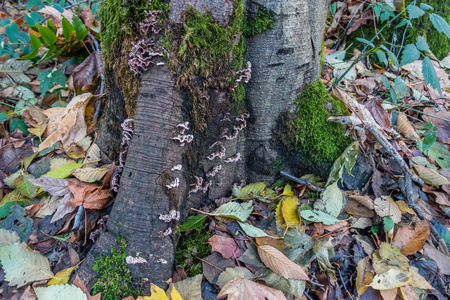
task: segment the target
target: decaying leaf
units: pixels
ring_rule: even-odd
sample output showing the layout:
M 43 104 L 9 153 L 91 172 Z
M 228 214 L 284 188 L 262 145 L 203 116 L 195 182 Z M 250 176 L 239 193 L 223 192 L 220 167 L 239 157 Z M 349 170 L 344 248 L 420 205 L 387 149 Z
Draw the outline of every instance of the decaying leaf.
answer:
M 14 231 L 4 229 L 0 229 L 0 247 L 13 244 L 14 243 L 18 243 L 20 242 L 20 238 L 18 234 Z
M 87 209 L 102 209 L 109 201 L 111 197 L 108 190 L 101 190 L 101 187 L 92 184 L 81 182 L 69 182 L 69 190 L 73 193 L 74 197 L 73 199 L 70 199 L 68 203 L 74 207 L 82 205 Z
M 427 244 L 424 246 L 425 254 L 437 263 L 440 273 L 441 273 L 445 275 L 450 275 L 450 257 L 446 255 L 440 251 L 431 246 Z
M 219 252 L 226 259 L 233 257 L 239 257 L 244 251 L 238 247 L 236 243 L 233 238 L 226 237 L 218 235 L 215 235 L 209 239 L 208 242 L 211 246 L 212 247 L 211 251 Z
M 237 199 L 246 200 L 254 199 L 255 197 L 260 195 L 264 190 L 267 184 L 263 182 L 259 182 L 257 183 L 253 183 L 248 185 L 243 188 L 242 189 L 237 196 Z
M 225 217 L 238 220 L 239 221 L 245 222 L 252 211 L 252 201 L 248 201 L 250 202 L 239 203 L 235 202 L 229 202 L 222 205 L 213 213 L 207 215 Z
M 367 289 L 368 285 L 372 282 L 373 276 L 371 272 L 367 271 L 367 268 L 369 264 L 369 256 L 368 256 L 358 262 L 357 269 L 356 286 L 358 295 L 361 296 Z
M 277 249 L 272 246 L 268 245 L 258 246 L 258 252 L 261 259 L 266 266 L 278 274 L 282 276 L 287 279 L 302 280 L 309 280 L 309 279 L 302 267 L 293 262 L 281 252 Z
M 413 274 L 408 272 L 403 271 L 395 268 L 392 268 L 385 272 L 374 277 L 372 283 L 369 285 L 373 288 L 379 290 L 388 290 L 408 285 L 412 282 L 413 278 Z
M 359 142 L 355 141 L 347 147 L 341 155 L 334 163 L 331 169 L 326 185 L 327 186 L 335 181 L 337 181 L 342 177 L 344 172 L 350 174 L 356 162 L 359 146 Z
M 220 274 L 216 284 L 221 288 L 228 282 L 236 278 L 248 278 L 246 279 L 253 277 L 253 275 L 247 268 L 241 267 L 237 267 L 233 268 L 226 268 L 226 270 Z
M 417 172 L 419 177 L 424 180 L 425 183 L 435 186 L 450 184 L 450 182 L 443 176 L 439 174 L 436 170 L 418 165 L 414 163 L 414 168 Z
M 228 295 L 228 300 L 237 300 L 260 299 L 269 299 L 286 300 L 286 298 L 282 292 L 254 282 L 244 278 L 239 278 L 227 282 L 218 295 L 218 297 Z
M 407 139 L 415 140 L 419 140 L 421 138 L 420 137 L 415 130 L 407 118 L 406 114 L 402 112 L 398 112 L 397 122 L 397 126 L 399 130 L 399 132 L 403 134 Z
M 429 238 L 430 234 L 430 228 L 428 220 L 420 220 L 415 223 L 414 230 L 409 226 L 404 226 L 398 230 L 393 240 L 392 245 L 394 247 L 398 247 L 403 255 L 411 255 L 422 249 L 425 244 L 425 241 Z
M 48 259 L 36 251 L 31 250 L 26 243 L 14 243 L 12 244 L 1 247 L 0 256 L 1 265 L 5 273 L 5 278 L 9 283 L 10 286 L 18 285 L 16 287 L 21 287 L 31 282 L 51 278 L 53 274 L 50 268 Z
M 183 299 L 202 300 L 201 291 L 201 284 L 203 276 L 204 275 L 200 274 L 199 275 L 192 277 L 187 278 L 184 280 L 174 283 L 174 284 L 170 284 L 169 289 L 170 289 L 172 285 L 175 287 L 175 288 L 179 293 Z
M 341 220 L 338 219 L 328 214 L 318 210 L 301 210 L 300 213 L 301 217 L 306 220 L 312 222 L 320 222 L 326 225 L 332 225 L 340 222 Z
M 278 221 L 280 225 L 286 228 L 295 227 L 300 224 L 300 219 L 298 213 L 298 209 L 299 199 L 293 195 L 288 197 L 284 197 L 278 204 L 276 212 L 277 221 Z
M 42 218 L 49 215 L 52 215 L 60 205 L 60 197 L 52 196 L 46 196 L 48 197 L 43 197 L 40 202 L 40 207 L 39 209 L 34 216 L 37 217 Z
M 45 191 L 49 193 L 50 195 L 55 196 L 64 196 L 71 191 L 68 188 L 68 180 L 62 179 L 57 179 L 50 177 L 40 177 L 42 178 L 32 179 L 29 181 L 36 186 L 40 186 Z
M 88 299 L 85 293 L 79 288 L 74 285 L 66 284 L 60 285 L 54 285 L 46 287 L 38 287 L 34 288 L 38 300 L 62 299 L 71 300 L 86 300 Z

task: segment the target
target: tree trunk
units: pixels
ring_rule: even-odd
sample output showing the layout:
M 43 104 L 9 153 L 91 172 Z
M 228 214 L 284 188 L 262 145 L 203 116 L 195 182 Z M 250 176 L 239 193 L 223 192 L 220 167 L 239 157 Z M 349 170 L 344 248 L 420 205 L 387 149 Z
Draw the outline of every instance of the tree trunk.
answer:
M 210 68 L 207 61 L 203 70 L 211 70 L 210 74 L 197 73 L 183 80 L 183 69 L 190 65 L 177 64 L 176 57 L 182 44 L 179 34 L 180 23 L 186 20 L 182 17 L 190 4 L 203 14 L 210 12 L 215 21 L 224 28 L 230 25 L 236 17 L 237 1 L 190 0 L 172 0 L 166 27 L 167 32 L 172 36 L 172 50 L 169 55 L 169 64 L 152 66 L 140 76 L 140 86 L 135 105 L 134 120 L 134 132 L 120 182 L 120 187 L 105 230 L 88 255 L 78 273 L 90 289 L 95 279 L 92 267 L 98 254 L 108 254 L 117 236 L 124 236 L 128 243 L 127 252 L 134 257 L 138 253 L 149 262 L 129 266 L 135 279 L 148 278 L 150 282 L 160 282 L 171 277 L 174 263 L 174 254 L 179 225 L 187 216 L 192 208 L 197 208 L 227 194 L 231 185 L 242 180 L 249 182 L 264 180 L 269 182 L 275 179 L 268 168 L 283 153 L 275 138 L 274 131 L 279 120 L 305 85 L 318 79 L 320 54 L 328 0 L 292 0 L 286 1 L 264 0 L 247 1 L 246 7 L 250 16 L 255 14 L 259 6 L 263 6 L 275 13 L 275 26 L 270 30 L 247 39 L 247 60 L 252 63 L 251 79 L 246 87 L 245 99 L 247 108 L 242 111 L 229 108 L 233 106 L 231 94 L 233 84 L 223 74 L 235 74 L 231 59 L 224 64 Z M 114 80 L 118 69 L 111 67 L 108 71 L 110 97 L 101 133 L 107 133 L 100 140 L 100 146 L 111 155 L 117 151 L 118 138 L 117 134 L 118 120 L 125 118 L 123 106 L 129 99 L 124 99 Z M 179 142 L 172 139 L 180 134 L 180 129 L 175 126 L 190 121 L 190 129 L 184 133 L 194 135 L 194 141 L 181 147 Z M 233 136 L 235 126 L 243 128 L 244 121 L 234 121 L 243 112 L 250 112 L 248 129 L 237 130 L 237 139 L 223 139 L 223 130 L 229 128 L 228 135 Z M 174 209 L 181 212 L 180 220 L 167 223 L 158 218 Z M 190 193 L 196 180 L 195 176 L 211 183 L 205 193 L 200 190 Z M 214 178 L 206 175 L 212 168 L 220 164 L 222 168 Z M 206 157 L 221 150 L 225 148 L 225 156 L 210 160 Z M 177 177 L 180 185 L 171 189 L 165 187 Z M 225 163 L 226 158 L 235 158 L 239 152 L 241 160 Z M 179 171 L 171 171 L 172 167 L 179 164 L 184 167 Z M 174 232 L 170 235 L 163 234 L 169 227 Z M 209 147 L 217 141 L 221 142 L 220 146 Z M 233 36 L 240 38 L 237 31 Z

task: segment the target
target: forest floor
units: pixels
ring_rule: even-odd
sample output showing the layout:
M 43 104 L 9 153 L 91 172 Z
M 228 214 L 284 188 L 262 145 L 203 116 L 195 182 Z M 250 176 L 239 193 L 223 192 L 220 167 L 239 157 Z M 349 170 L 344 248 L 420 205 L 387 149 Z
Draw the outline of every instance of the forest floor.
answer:
M 103 154 L 95 142 L 97 125 L 103 96 L 102 59 L 95 36 L 99 33 L 98 2 L 69 2 L 64 9 L 59 4 L 45 5 L 37 0 L 19 4 L 3 0 L 0 15 L 0 264 L 0 295 L 2 299 L 126 299 L 227 299 L 284 299 L 447 299 L 450 294 L 450 152 L 450 55 L 440 59 L 436 58 L 424 38 L 419 35 L 412 43 L 405 42 L 402 24 L 394 35 L 382 30 L 380 18 L 392 18 L 394 13 L 378 1 L 371 7 L 358 1 L 340 2 L 331 6 L 324 41 L 322 81 L 331 95 L 345 104 L 351 115 L 330 117 L 328 121 L 346 124 L 353 142 L 335 162 L 327 179 L 311 174 L 272 183 L 236 184 L 230 188 L 230 196 L 214 200 L 215 205 L 198 208 L 181 226 L 181 235 L 176 254 L 176 271 L 166 293 L 152 282 L 152 297 L 133 287 L 127 265 L 147 262 L 138 256 L 126 255 L 126 241 L 120 240 L 110 256 L 101 258 L 96 265 L 100 283 L 90 293 L 78 277 L 69 285 L 69 279 L 105 227 L 113 202 L 110 184 L 116 172 L 116 165 Z M 430 8 L 420 5 L 400 15 L 406 20 L 425 15 L 450 39 L 450 27 L 429 12 Z M 378 36 L 371 40 L 361 37 L 349 43 L 349 35 L 361 28 L 374 28 Z M 362 176 L 363 171 L 369 174 L 360 187 L 348 189 L 347 178 Z

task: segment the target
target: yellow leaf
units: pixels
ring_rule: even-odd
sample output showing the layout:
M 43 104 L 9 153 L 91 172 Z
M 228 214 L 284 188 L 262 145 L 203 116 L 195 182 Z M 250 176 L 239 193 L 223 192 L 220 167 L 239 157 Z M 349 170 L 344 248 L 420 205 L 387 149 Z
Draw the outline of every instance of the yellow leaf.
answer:
M 175 286 L 172 285 L 171 291 L 170 292 L 170 296 L 171 300 L 183 300 L 180 294 L 176 289 Z
M 412 281 L 410 285 L 416 288 L 423 289 L 434 289 L 427 280 L 418 273 L 418 269 L 414 267 L 411 267 L 411 271 L 413 272 L 413 277 Z
M 373 288 L 377 290 L 390 290 L 399 287 L 407 285 L 411 283 L 413 279 L 413 275 L 411 271 L 407 273 L 399 269 L 393 268 L 380 275 L 376 275 L 370 285 Z
M 275 215 L 276 213 L 276 221 L 280 226 L 285 227 L 285 221 L 282 212 L 282 201 L 283 203 L 282 199 L 278 204 L 276 210 Z
M 417 172 L 419 177 L 424 180 L 425 183 L 435 186 L 444 185 L 450 184 L 450 182 L 443 176 L 439 174 L 436 170 L 418 165 L 414 163 L 414 168 Z
M 109 169 L 109 165 L 107 165 L 100 168 L 95 168 L 87 167 L 73 170 L 72 173 L 76 178 L 84 182 L 88 182 L 91 183 L 100 180 L 107 173 Z
M 49 286 L 54 285 L 66 284 L 68 281 L 70 275 L 74 267 L 70 267 L 70 268 L 65 269 L 58 272 L 48 283 Z
M 287 197 L 281 201 L 282 203 L 281 209 L 283 218 L 284 218 L 286 228 L 287 227 L 294 227 L 299 225 L 300 224 L 300 220 L 298 214 L 298 207 L 299 199 L 294 196 L 290 196 L 292 197 Z
M 290 185 L 288 184 L 286 184 L 283 191 L 282 195 L 287 196 L 293 196 L 294 194 L 294 192 L 292 190 Z
M 361 296 L 367 289 L 368 285 L 372 282 L 373 276 L 371 272 L 365 270 L 368 266 L 369 261 L 369 257 L 368 256 L 358 262 L 357 269 L 356 286 L 358 295 Z
M 170 300 L 166 295 L 166 294 L 163 289 L 159 288 L 159 287 L 152 283 L 151 286 L 151 296 L 140 296 L 136 299 L 139 300 Z

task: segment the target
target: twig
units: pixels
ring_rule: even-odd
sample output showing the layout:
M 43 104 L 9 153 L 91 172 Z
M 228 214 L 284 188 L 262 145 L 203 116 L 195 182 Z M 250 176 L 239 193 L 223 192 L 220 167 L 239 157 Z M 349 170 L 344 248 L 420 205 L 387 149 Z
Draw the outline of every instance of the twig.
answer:
M 220 268 L 206 261 L 205 260 L 198 257 L 196 257 L 196 258 L 205 263 L 223 272 L 225 271 Z
M 301 184 L 306 186 L 309 190 L 316 192 L 323 192 L 324 190 L 324 189 L 313 184 L 305 180 L 303 180 L 287 173 L 283 171 L 280 171 L 280 174 L 283 176 L 288 178 L 293 181 Z

